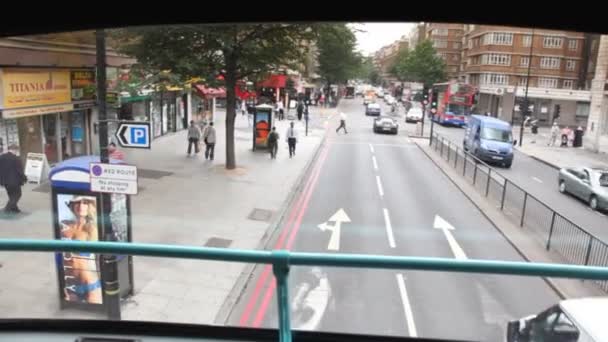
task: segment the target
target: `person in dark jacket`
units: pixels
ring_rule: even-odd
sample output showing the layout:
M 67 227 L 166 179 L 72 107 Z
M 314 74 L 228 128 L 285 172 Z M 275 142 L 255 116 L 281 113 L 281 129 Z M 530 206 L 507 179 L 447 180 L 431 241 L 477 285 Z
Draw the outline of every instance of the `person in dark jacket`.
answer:
M 22 195 L 21 188 L 25 183 L 27 179 L 24 173 L 23 165 L 20 158 L 16 154 L 17 146 L 11 145 L 6 153 L 0 155 L 0 185 L 5 188 L 9 199 L 4 209 L 7 213 L 19 213 L 20 211 L 17 205 Z

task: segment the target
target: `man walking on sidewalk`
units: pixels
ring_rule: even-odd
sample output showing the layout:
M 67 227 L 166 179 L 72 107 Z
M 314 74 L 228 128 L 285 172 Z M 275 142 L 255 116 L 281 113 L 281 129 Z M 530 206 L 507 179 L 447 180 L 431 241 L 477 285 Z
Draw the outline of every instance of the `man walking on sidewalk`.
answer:
M 268 146 L 270 151 L 271 159 L 276 159 L 278 148 L 279 135 L 276 131 L 276 127 L 277 126 L 273 127 L 271 132 L 268 137 Z
M 290 126 L 287 130 L 287 131 L 286 135 L 289 148 L 289 150 L 290 158 L 295 155 L 295 151 L 297 140 L 297 132 L 295 131 L 294 124 L 293 120 L 290 124 Z
M 199 128 L 196 126 L 194 120 L 190 121 L 190 126 L 188 129 L 188 146 L 187 153 L 189 157 L 191 154 L 192 147 L 194 144 L 195 150 L 195 154 L 198 154 L 199 150 L 199 142 L 201 134 Z
M 553 122 L 553 124 L 551 128 L 551 139 L 548 145 L 554 147 L 559 135 L 559 127 L 557 124 L 557 122 Z
M 343 112 L 341 112 L 340 115 L 340 125 L 336 130 L 336 132 L 337 134 L 340 129 L 344 129 L 345 134 L 347 134 L 348 133 L 346 127 L 346 114 Z
M 210 159 L 212 162 L 214 159 L 214 149 L 216 141 L 216 132 L 212 122 L 210 122 L 208 126 L 205 129 L 203 134 L 203 138 L 206 146 L 205 155 L 205 159 Z
M 8 151 L 0 156 L 0 185 L 5 187 L 9 199 L 4 209 L 6 213 L 19 213 L 20 211 L 17 204 L 22 195 L 21 187 L 24 185 L 27 180 L 23 170 L 23 166 L 20 158 L 16 155 L 18 149 L 16 145 L 13 144 L 9 146 Z

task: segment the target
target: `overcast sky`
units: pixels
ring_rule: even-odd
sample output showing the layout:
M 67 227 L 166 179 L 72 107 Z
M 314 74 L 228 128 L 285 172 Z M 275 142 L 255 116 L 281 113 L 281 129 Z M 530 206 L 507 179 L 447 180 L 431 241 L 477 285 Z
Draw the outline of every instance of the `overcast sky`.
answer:
M 367 31 L 365 32 L 356 32 L 356 35 L 358 42 L 359 49 L 366 55 L 367 55 L 376 51 L 382 47 L 391 43 L 398 39 L 402 36 L 405 35 L 409 36 L 410 30 L 416 25 L 412 23 L 358 23 L 356 24 L 351 24 L 352 27 Z

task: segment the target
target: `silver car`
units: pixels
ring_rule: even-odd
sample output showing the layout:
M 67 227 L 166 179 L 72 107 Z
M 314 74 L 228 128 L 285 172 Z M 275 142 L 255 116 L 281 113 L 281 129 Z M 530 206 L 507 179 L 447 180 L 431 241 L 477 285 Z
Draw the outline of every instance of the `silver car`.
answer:
M 605 210 L 608 209 L 608 169 L 583 167 L 581 168 L 564 168 L 560 169 L 558 178 L 559 190 L 562 193 L 569 193 L 588 203 L 591 209 L 596 210 L 601 209 Z
M 397 122 L 394 118 L 387 116 L 380 116 L 374 119 L 373 128 L 373 132 L 376 133 L 386 132 L 394 134 L 398 134 L 398 128 L 399 126 Z

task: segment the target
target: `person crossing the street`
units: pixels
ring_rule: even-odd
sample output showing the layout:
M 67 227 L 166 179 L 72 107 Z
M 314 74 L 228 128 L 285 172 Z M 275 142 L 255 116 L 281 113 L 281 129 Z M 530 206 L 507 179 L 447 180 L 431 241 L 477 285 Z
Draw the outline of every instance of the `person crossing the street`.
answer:
M 346 124 L 346 120 L 347 118 L 345 113 L 343 112 L 341 112 L 340 115 L 340 126 L 336 129 L 336 133 L 338 133 L 340 129 L 343 129 L 346 135 L 348 133 L 347 131 Z
M 297 133 L 294 127 L 294 121 L 290 122 L 290 126 L 287 130 L 286 135 L 287 142 L 289 147 L 289 150 L 290 158 L 295 155 L 295 152 L 297 140 Z

